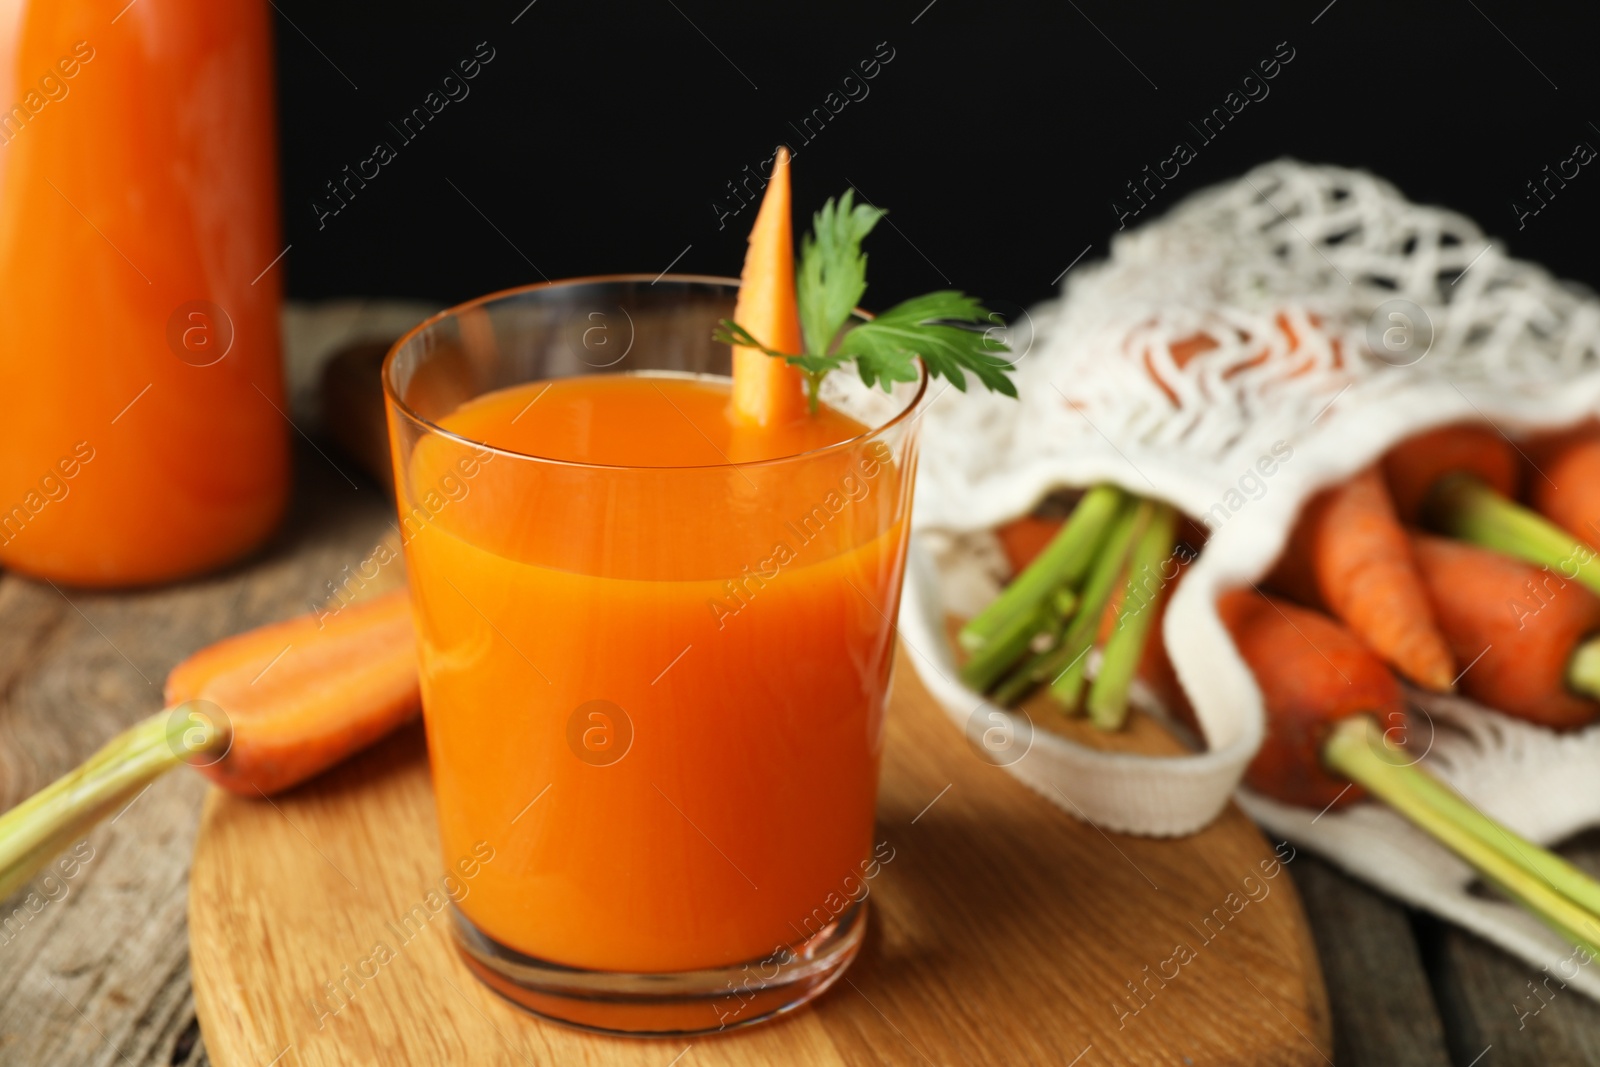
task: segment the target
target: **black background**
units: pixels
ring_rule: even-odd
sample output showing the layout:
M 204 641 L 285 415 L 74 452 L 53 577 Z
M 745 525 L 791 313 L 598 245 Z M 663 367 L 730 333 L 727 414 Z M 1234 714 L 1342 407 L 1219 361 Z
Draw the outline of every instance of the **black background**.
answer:
M 362 6 L 276 0 L 287 281 L 291 297 L 407 296 L 449 301 L 524 282 L 597 273 L 678 271 L 736 275 L 752 210 L 719 223 L 715 202 L 780 140 L 796 145 L 796 206 L 805 213 L 849 185 L 893 214 L 871 239 L 870 308 L 949 283 L 1003 306 L 1039 301 L 1077 255 L 1105 256 L 1122 187 L 1186 139 L 1199 153 L 1141 217 L 1150 218 L 1188 193 L 1278 156 L 1367 167 L 1394 181 L 1409 197 L 1469 213 L 1515 255 L 1541 261 L 1562 276 L 1600 284 L 1592 242 L 1600 215 L 1600 160 L 1589 165 L 1520 230 L 1511 200 L 1582 141 L 1599 148 L 1595 4 L 1480 0 L 1382 3 L 1372 0 L 1169 6 L 1099 0 L 1023 5 L 958 0 L 815 3 L 793 10 L 714 0 L 407 2 Z M 495 51 L 464 99 L 447 105 L 413 142 L 403 145 L 388 125 L 415 107 L 482 41 Z M 1262 99 L 1248 106 L 1208 145 L 1188 129 L 1283 42 L 1295 52 Z M 314 204 L 326 181 L 368 156 L 379 139 L 397 146 L 398 157 L 320 228 Z M 883 42 L 895 56 L 808 145 L 792 129 Z

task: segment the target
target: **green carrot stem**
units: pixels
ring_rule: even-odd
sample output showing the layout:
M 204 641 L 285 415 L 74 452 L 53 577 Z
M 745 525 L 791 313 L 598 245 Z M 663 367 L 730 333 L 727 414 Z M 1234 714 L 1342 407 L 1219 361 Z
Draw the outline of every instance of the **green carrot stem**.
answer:
M 1018 703 L 1040 683 L 1036 675 L 1039 666 L 1052 654 L 1053 648 L 1032 654 L 1001 680 L 990 695 L 993 701 L 1004 706 L 1013 706 Z
M 1034 561 L 983 610 L 963 627 L 958 639 L 963 648 L 976 651 L 995 640 L 1003 631 L 1016 627 L 1018 617 L 1026 618 L 1059 587 L 1077 585 L 1093 561 L 1106 529 L 1119 510 L 1126 494 L 1114 486 L 1102 485 L 1093 488 L 1084 495 L 1063 527 Z
M 1079 709 L 1086 670 L 1087 655 L 1097 635 L 1101 620 L 1123 571 L 1133 545 L 1150 521 L 1155 506 L 1151 501 L 1128 501 L 1121 509 L 1094 563 L 1084 587 L 1078 611 L 1050 658 L 1037 666 L 1035 673 L 1039 680 L 1050 679 L 1052 695 L 1066 714 L 1074 714 Z
M 86 762 L 0 816 L 0 885 L 14 877 L 12 872 L 24 868 L 52 843 L 64 844 L 63 835 L 70 837 L 82 832 L 119 797 L 130 796 L 169 769 L 195 754 L 224 750 L 229 740 L 228 732 L 200 716 L 182 717 L 167 709 L 135 724 L 108 742 Z
M 1176 539 L 1177 511 L 1169 505 L 1156 503 L 1151 518 L 1135 544 L 1128 568 L 1121 608 L 1116 625 L 1106 642 L 1100 667 L 1089 694 L 1088 707 L 1090 718 L 1097 727 L 1107 730 L 1119 729 L 1126 717 L 1129 693 L 1156 613 L 1153 609 L 1164 582 L 1161 567 L 1171 556 Z
M 1086 685 L 1088 652 L 1093 648 L 1092 642 L 1079 646 L 1076 653 L 1066 666 L 1055 672 L 1051 680 L 1051 694 L 1058 704 L 1062 713 L 1069 716 L 1076 715 L 1081 709 L 1083 691 Z
M 985 644 L 981 646 L 961 668 L 961 677 L 968 686 L 980 692 L 987 692 L 1017 660 L 1029 652 L 1036 638 L 1050 629 L 1056 617 L 1051 605 L 1047 602 L 1034 606 L 1028 613 L 1012 617 Z
M 1572 690 L 1600 701 L 1600 637 L 1593 637 L 1579 644 L 1569 658 L 1566 673 L 1566 683 Z
M 1040 632 L 1050 634 L 1050 645 L 1025 659 L 998 683 L 990 697 L 994 697 L 995 704 L 1015 705 L 1033 691 L 1043 677 L 1038 671 L 1050 657 L 1078 607 L 1078 595 L 1063 585 L 1050 596 L 1051 620 Z
M 1537 846 L 1508 847 L 1505 843 L 1516 836 L 1459 798 L 1449 801 L 1450 789 L 1417 766 L 1407 764 L 1405 751 L 1384 737 L 1380 723 L 1368 716 L 1357 716 L 1337 724 L 1322 750 L 1326 764 L 1369 790 L 1452 851 L 1558 933 L 1594 956 L 1600 956 L 1600 915 L 1578 902 L 1593 899 L 1597 888 L 1588 878 L 1547 852 L 1544 860 L 1530 860 Z
M 1440 813 L 1479 838 L 1482 844 L 1494 850 L 1593 915 L 1600 924 L 1600 884 L 1557 854 L 1548 850 L 1484 815 L 1452 787 L 1418 767 L 1407 767 L 1416 771 L 1415 783 L 1423 797 Z
M 76 841 L 82 840 L 95 825 L 108 815 L 120 810 L 137 797 L 143 785 L 114 796 L 106 803 L 85 813 L 75 821 L 69 823 L 42 843 L 0 870 L 0 900 L 7 899 L 22 888 L 37 872 Z
M 1560 577 L 1573 579 L 1600 594 L 1600 558 L 1594 549 L 1534 511 L 1504 497 L 1476 476 L 1460 472 L 1442 477 L 1429 494 L 1423 510 L 1427 524 L 1448 535 L 1556 571 Z

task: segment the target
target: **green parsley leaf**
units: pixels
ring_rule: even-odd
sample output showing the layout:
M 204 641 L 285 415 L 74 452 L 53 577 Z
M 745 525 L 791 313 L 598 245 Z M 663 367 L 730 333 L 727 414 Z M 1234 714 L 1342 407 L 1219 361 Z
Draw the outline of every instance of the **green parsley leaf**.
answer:
M 836 202 L 831 197 L 813 217 L 813 233 L 802 238 L 800 261 L 796 281 L 799 318 L 807 350 L 818 355 L 830 354 L 834 340 L 865 292 L 866 257 L 860 245 L 885 212 L 866 204 L 853 205 L 854 190 L 847 190 Z
M 989 389 L 1013 397 L 1017 395 L 1014 383 L 1007 375 L 1014 367 L 1002 356 L 1009 348 L 989 336 L 988 330 L 978 330 L 948 323 L 982 324 L 991 316 L 977 299 L 952 289 L 912 298 L 851 329 L 840 341 L 838 355 L 854 357 L 861 377 L 868 386 L 881 379 L 887 391 L 892 381 L 916 381 L 915 357 L 921 356 L 931 376 L 944 378 L 962 392 L 966 387 L 966 372 L 970 372 Z

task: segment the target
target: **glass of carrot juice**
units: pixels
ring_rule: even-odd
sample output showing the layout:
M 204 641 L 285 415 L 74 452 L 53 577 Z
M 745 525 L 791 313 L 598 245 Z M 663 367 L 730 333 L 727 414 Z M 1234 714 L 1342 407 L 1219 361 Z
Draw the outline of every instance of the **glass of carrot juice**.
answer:
M 457 942 L 469 967 L 506 998 L 543 1015 L 597 1030 L 643 1034 L 713 1031 L 764 1019 L 816 997 L 844 971 L 862 942 L 876 793 L 917 450 L 915 409 L 927 378 L 883 392 L 842 371 L 828 376 L 818 410 L 787 425 L 750 429 L 729 418 L 731 350 L 711 339 L 717 320 L 731 316 L 738 283 L 720 278 L 625 276 L 530 286 L 475 300 L 431 318 L 398 342 L 383 368 L 398 501 L 416 625 L 429 750 L 445 865 L 475 871 L 455 910 Z

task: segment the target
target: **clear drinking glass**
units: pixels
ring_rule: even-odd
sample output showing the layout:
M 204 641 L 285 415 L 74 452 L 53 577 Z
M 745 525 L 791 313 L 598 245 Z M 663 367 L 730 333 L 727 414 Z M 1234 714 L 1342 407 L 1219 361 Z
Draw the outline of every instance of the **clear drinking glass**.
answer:
M 591 375 L 642 375 L 666 401 L 637 430 L 648 439 L 652 422 L 688 416 L 670 398 L 677 382 L 726 383 L 731 352 L 710 338 L 717 319 L 731 316 L 738 283 L 718 278 L 625 276 L 533 286 L 480 298 L 431 318 L 397 343 L 383 368 L 398 501 L 419 645 L 424 707 L 444 861 L 460 890 L 455 897 L 458 944 L 471 968 L 502 995 L 540 1014 L 597 1030 L 649 1034 L 696 1032 L 747 1024 L 794 1007 L 821 993 L 852 960 L 864 936 L 866 880 L 874 871 L 872 827 L 917 449 L 915 409 L 927 378 L 884 393 L 841 371 L 824 384 L 827 404 L 863 424 L 855 437 L 795 455 L 751 462 L 727 458 L 700 466 L 653 466 L 647 453 L 619 465 L 568 462 L 496 448 L 450 428 L 486 394 L 517 385 Z M 537 392 L 511 421 L 540 418 Z

